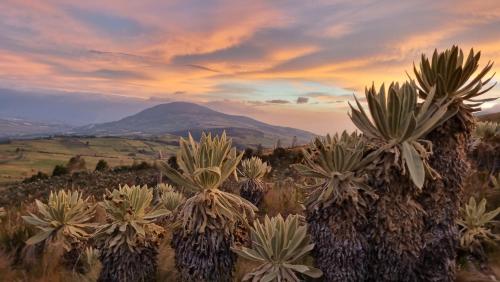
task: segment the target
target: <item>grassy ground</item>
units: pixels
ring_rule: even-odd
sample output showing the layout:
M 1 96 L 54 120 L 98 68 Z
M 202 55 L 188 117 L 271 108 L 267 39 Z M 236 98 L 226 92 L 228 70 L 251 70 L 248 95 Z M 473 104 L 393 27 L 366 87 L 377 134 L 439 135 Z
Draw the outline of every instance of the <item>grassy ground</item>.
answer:
M 0 144 L 0 185 L 3 183 L 19 181 L 40 171 L 50 174 L 56 164 L 66 164 L 69 159 L 76 155 L 82 156 L 85 160 L 88 169 L 93 169 L 98 161 L 102 159 L 106 160 L 110 166 L 129 165 L 136 161 L 149 161 L 157 159 L 160 150 L 165 158 L 174 153 L 176 147 L 173 143 L 176 139 L 166 137 L 162 139 L 154 140 L 142 140 L 122 138 L 88 138 L 66 137 L 59 137 L 50 139 L 24 140 L 18 140 L 12 141 L 8 144 Z

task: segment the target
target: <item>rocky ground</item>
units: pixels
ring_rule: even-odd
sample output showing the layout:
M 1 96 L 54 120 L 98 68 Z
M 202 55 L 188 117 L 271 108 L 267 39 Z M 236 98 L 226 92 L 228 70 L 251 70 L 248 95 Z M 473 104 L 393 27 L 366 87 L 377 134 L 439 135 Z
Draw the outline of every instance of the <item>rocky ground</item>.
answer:
M 20 205 L 21 202 L 31 202 L 35 199 L 46 199 L 50 191 L 62 189 L 77 189 L 83 191 L 87 195 L 99 195 L 104 193 L 106 189 L 112 189 L 124 184 L 133 185 L 138 184 L 142 185 L 146 184 L 150 186 L 154 185 L 158 182 L 159 174 L 158 170 L 154 168 L 146 168 L 148 169 L 116 171 L 98 172 L 79 172 L 71 174 L 51 177 L 47 179 L 36 180 L 32 182 L 10 184 L 0 190 L 0 206 L 8 207 Z

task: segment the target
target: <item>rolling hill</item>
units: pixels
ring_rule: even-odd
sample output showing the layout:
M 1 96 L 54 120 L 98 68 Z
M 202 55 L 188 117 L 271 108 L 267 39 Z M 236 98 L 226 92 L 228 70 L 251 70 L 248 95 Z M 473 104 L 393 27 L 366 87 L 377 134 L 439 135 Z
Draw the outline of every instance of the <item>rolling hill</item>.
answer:
M 157 160 L 160 152 L 165 159 L 175 154 L 178 147 L 177 136 L 166 136 L 159 138 L 143 139 L 139 139 L 116 137 L 104 137 L 98 138 L 65 136 L 46 138 L 33 139 L 13 140 L 0 145 L 0 188 L 3 183 L 20 181 L 40 171 L 49 174 L 51 173 L 55 165 L 65 165 L 71 157 L 78 155 L 84 159 L 89 170 L 93 170 L 100 159 L 104 160 L 112 167 L 124 165 L 130 165 L 135 162 L 146 161 L 150 163 Z
M 284 146 L 290 145 L 295 136 L 297 144 L 302 144 L 310 141 L 314 134 L 309 132 L 293 128 L 270 125 L 244 116 L 230 115 L 215 111 L 203 106 L 191 103 L 183 102 L 174 102 L 159 105 L 149 108 L 131 116 L 129 116 L 117 121 L 90 125 L 74 129 L 72 133 L 80 135 L 111 136 L 150 136 L 166 134 L 181 136 L 186 136 L 189 132 L 198 137 L 202 131 L 209 131 L 215 133 L 220 133 L 225 130 L 234 139 L 235 143 L 241 146 L 255 146 L 258 144 L 265 146 L 273 146 L 279 139 Z

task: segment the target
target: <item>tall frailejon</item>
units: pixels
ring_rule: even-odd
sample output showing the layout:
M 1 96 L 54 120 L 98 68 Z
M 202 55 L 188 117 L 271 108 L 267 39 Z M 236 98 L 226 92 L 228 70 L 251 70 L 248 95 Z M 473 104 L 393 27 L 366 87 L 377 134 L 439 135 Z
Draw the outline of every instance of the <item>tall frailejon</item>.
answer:
M 378 92 L 374 87 L 366 90 L 366 96 L 370 117 L 363 109 L 360 103 L 356 98 L 357 107 L 351 106 L 351 118 L 355 124 L 364 134 L 373 150 L 367 159 L 373 159 L 370 166 L 365 169 L 369 175 L 367 183 L 379 197 L 370 207 L 368 215 L 368 238 L 371 248 L 368 260 L 368 281 L 418 281 L 416 271 L 420 252 L 424 247 L 424 239 L 422 235 L 424 224 L 424 212 L 416 201 L 416 197 L 421 191 L 426 180 L 438 177 L 427 161 L 431 152 L 431 143 L 421 138 L 440 122 L 447 111 L 447 105 L 432 100 L 432 92 L 422 103 L 418 103 L 416 85 L 412 82 L 407 82 L 401 85 L 396 83 L 391 84 L 386 91 L 383 85 Z
M 242 154 L 237 154 L 230 139 L 224 134 L 212 138 L 211 134 L 203 134 L 198 143 L 190 135 L 187 141 L 181 138 L 177 161 L 182 173 L 165 164 L 164 168 L 167 176 L 180 187 L 194 193 L 179 209 L 177 216 L 178 227 L 174 230 L 172 244 L 175 251 L 176 266 L 179 272 L 181 281 L 232 281 L 232 276 L 236 260 L 236 256 L 231 249 L 234 241 L 234 232 L 237 224 L 246 224 L 248 220 L 253 220 L 256 207 L 246 200 L 234 194 L 222 191 L 218 188 L 230 175 L 235 173 L 236 168 L 242 157 Z
M 154 223 L 157 219 L 170 213 L 168 210 L 152 206 L 153 192 L 145 186 L 125 186 L 107 192 L 101 205 L 106 211 L 106 223 L 99 226 L 95 236 L 101 253 L 100 257 L 103 267 L 98 281 L 155 281 L 157 269 L 157 260 L 159 239 L 165 230 Z
M 351 134 L 345 133 L 332 136 L 328 135 L 324 138 L 318 138 L 313 142 L 308 150 L 304 150 L 304 164 L 293 165 L 295 169 L 303 176 L 315 179 L 311 185 L 306 186 L 306 218 L 309 225 L 308 231 L 315 246 L 313 253 L 316 260 L 316 264 L 323 272 L 326 281 L 365 281 L 368 277 L 368 257 L 370 248 L 366 232 L 368 208 L 376 197 L 371 188 L 365 184 L 366 176 L 364 166 L 367 148 L 362 136 L 356 133 Z
M 466 59 L 463 51 L 456 46 L 442 52 L 434 51 L 431 61 L 423 54 L 418 70 L 414 65 L 414 73 L 419 85 L 419 94 L 422 99 L 428 97 L 431 90 L 435 88 L 434 100 L 449 103 L 447 118 L 436 128 L 424 137 L 433 143 L 433 153 L 429 159 L 429 163 L 441 177 L 433 181 L 427 182 L 417 201 L 426 211 L 424 238 L 426 242 L 425 248 L 420 256 L 419 273 L 420 278 L 426 281 L 455 281 L 455 262 L 458 239 L 458 232 L 456 224 L 462 202 L 463 183 L 469 172 L 470 165 L 467 156 L 470 137 L 475 125 L 474 112 L 478 111 L 481 104 L 495 99 L 476 99 L 490 90 L 495 84 L 485 88 L 494 76 L 487 76 L 493 65 L 490 61 L 478 72 L 479 66 L 480 52 L 476 53 L 471 49 Z

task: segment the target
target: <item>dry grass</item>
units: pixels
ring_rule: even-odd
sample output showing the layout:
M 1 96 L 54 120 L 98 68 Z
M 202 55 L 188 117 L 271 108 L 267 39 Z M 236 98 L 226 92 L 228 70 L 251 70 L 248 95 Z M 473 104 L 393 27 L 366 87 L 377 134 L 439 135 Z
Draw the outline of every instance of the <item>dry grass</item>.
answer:
M 500 266 L 498 262 L 492 260 L 490 264 L 485 264 L 478 266 L 470 262 L 465 265 L 464 269 L 460 270 L 457 275 L 457 282 L 486 282 L 499 281 L 500 277 Z
M 270 188 L 264 196 L 264 200 L 261 208 L 260 209 L 260 214 L 263 215 L 275 216 L 280 213 L 285 217 L 290 214 L 303 214 L 303 206 L 301 205 L 302 197 L 303 197 L 294 181 L 292 179 L 288 179 L 284 181 L 275 182 Z
M 178 281 L 178 273 L 175 267 L 175 254 L 173 250 L 170 245 L 172 234 L 171 230 L 166 229 L 165 236 L 160 246 L 159 250 L 158 263 L 158 272 L 157 281 Z

